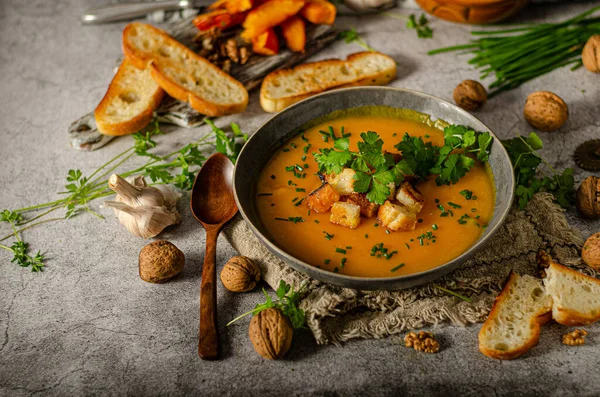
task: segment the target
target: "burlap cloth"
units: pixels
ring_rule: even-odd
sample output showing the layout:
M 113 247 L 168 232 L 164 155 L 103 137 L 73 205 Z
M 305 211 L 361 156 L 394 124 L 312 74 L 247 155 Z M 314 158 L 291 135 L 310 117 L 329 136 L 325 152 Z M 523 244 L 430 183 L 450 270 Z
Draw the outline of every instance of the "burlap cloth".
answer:
M 579 254 L 583 243 L 581 235 L 569 226 L 561 208 L 552 203 L 551 195 L 542 193 L 536 195 L 523 211 L 513 208 L 503 226 L 474 257 L 455 271 L 431 284 L 421 287 L 392 292 L 384 291 L 361 291 L 339 287 L 314 280 L 292 269 L 268 251 L 258 240 L 239 216 L 225 229 L 225 237 L 239 253 L 253 259 L 261 268 L 264 281 L 276 289 L 282 279 L 296 289 L 305 284 L 301 308 L 305 311 L 307 323 L 318 344 L 336 344 L 355 338 L 379 338 L 400 333 L 407 329 L 420 328 L 434 324 L 447 323 L 464 326 L 485 320 L 496 295 L 510 271 L 514 270 L 520 274 L 536 274 L 535 254 L 541 249 L 545 250 L 561 263 L 572 266 L 587 274 L 597 275 L 591 268 L 582 265 Z M 471 298 L 471 303 L 450 295 L 438 289 L 434 285 L 446 288 Z

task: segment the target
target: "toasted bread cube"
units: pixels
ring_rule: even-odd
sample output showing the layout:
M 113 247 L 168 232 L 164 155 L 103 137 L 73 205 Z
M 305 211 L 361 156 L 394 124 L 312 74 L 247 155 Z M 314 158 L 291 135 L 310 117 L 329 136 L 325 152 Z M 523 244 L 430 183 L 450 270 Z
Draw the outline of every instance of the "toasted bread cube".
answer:
M 345 202 L 337 202 L 332 205 L 331 209 L 330 222 L 336 224 L 353 229 L 357 227 L 360 223 L 360 206 L 351 203 Z
M 337 192 L 341 195 L 349 195 L 354 193 L 354 181 L 355 171 L 349 168 L 344 168 L 340 174 L 330 174 L 327 178 L 328 181 Z
M 420 212 L 424 204 L 424 200 L 420 192 L 415 188 L 408 182 L 403 182 L 398 189 L 396 195 L 396 199 L 399 203 L 403 205 L 416 214 Z
M 381 225 L 393 231 L 410 231 L 415 230 L 417 222 L 416 213 L 412 212 L 406 207 L 400 204 L 395 204 L 389 201 L 387 201 L 378 209 L 378 220 L 380 221 Z
M 380 206 L 376 203 L 372 203 L 367 199 L 366 194 L 354 193 L 346 197 L 346 202 L 360 206 L 360 213 L 363 217 L 370 218 L 375 216 Z
M 330 185 L 326 183 L 314 190 L 307 196 L 305 200 L 307 204 L 310 209 L 320 213 L 323 213 L 328 211 L 334 203 L 340 200 L 340 196 L 338 192 Z

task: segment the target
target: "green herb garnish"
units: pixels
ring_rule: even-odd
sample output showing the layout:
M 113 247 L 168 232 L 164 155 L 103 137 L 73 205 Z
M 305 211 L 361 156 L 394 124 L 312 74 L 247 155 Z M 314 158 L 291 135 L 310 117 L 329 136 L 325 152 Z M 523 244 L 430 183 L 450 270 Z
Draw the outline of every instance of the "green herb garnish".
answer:
M 304 287 L 304 285 L 296 292 L 294 292 L 293 288 L 282 280 L 281 280 L 278 288 L 276 292 L 277 300 L 273 301 L 265 289 L 263 287 L 263 293 L 266 299 L 265 303 L 257 305 L 254 309 L 241 315 L 229 322 L 226 326 L 228 326 L 242 318 L 250 314 L 255 315 L 262 311 L 271 308 L 279 309 L 289 320 L 294 329 L 304 328 L 305 320 L 305 315 L 303 310 L 298 307 L 301 299 L 300 293 Z
M 367 42 L 358 34 L 354 27 L 350 29 L 342 31 L 337 34 L 337 39 L 343 39 L 347 43 L 352 43 L 354 42 L 367 50 L 372 52 L 377 51 L 369 46 Z
M 327 240 L 331 240 L 334 236 L 334 234 L 329 234 L 329 233 L 325 231 L 322 233 L 325 233 L 325 237 Z
M 464 196 L 466 200 L 471 200 L 473 196 L 473 192 L 467 189 L 463 189 L 465 190 L 460 191 L 460 195 Z
M 400 264 L 391 269 L 390 268 L 390 272 L 394 272 L 406 265 L 403 263 Z
M 338 253 L 345 254 L 348 252 L 344 249 L 340 248 L 336 248 L 335 252 Z

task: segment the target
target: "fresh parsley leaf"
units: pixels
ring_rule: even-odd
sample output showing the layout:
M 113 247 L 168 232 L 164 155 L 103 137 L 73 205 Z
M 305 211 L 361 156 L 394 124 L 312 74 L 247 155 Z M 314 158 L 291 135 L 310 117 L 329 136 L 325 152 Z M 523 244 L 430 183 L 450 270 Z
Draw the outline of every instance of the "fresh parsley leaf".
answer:
M 369 46 L 367 42 L 359 35 L 355 28 L 350 29 L 339 32 L 337 38 L 342 39 L 347 43 L 351 43 L 355 42 L 356 43 L 367 50 L 372 52 L 377 51 Z

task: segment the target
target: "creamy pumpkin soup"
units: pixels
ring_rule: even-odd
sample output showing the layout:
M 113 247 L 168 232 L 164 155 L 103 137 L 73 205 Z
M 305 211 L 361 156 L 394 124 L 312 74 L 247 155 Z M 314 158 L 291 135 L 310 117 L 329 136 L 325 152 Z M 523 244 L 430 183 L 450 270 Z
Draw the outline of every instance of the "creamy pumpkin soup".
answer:
M 408 111 L 363 111 L 341 113 L 328 117 L 300 131 L 277 151 L 262 172 L 257 184 L 257 206 L 262 220 L 274 242 L 295 257 L 324 270 L 360 277 L 389 277 L 420 272 L 436 267 L 460 255 L 476 242 L 492 217 L 495 197 L 492 177 L 486 162 L 492 137 L 458 126 L 448 126 L 441 122 L 433 123 L 424 115 Z

